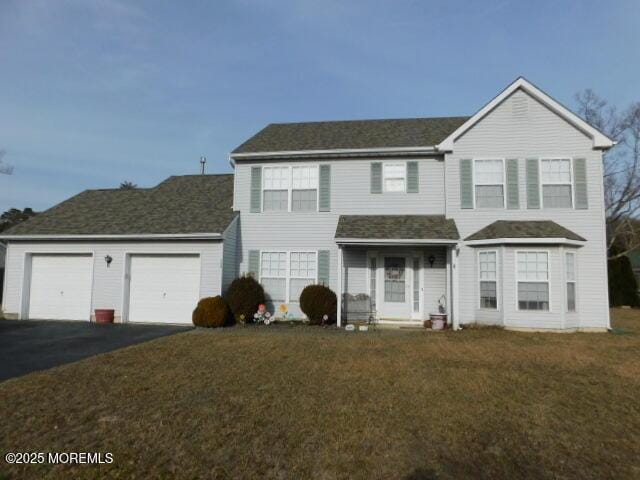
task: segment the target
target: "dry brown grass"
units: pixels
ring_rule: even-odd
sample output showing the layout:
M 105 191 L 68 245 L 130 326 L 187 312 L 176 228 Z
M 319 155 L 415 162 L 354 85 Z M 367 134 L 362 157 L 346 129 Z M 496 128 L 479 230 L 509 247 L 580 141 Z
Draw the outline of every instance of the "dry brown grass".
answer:
M 316 327 L 241 328 L 179 334 L 0 384 L 0 446 L 2 451 L 113 451 L 115 462 L 107 466 L 27 466 L 1 469 L 11 478 L 294 478 L 519 479 L 591 479 L 640 477 L 640 311 L 615 310 L 615 326 L 625 330 L 609 334 L 534 334 L 482 329 L 436 334 L 402 331 L 351 333 Z

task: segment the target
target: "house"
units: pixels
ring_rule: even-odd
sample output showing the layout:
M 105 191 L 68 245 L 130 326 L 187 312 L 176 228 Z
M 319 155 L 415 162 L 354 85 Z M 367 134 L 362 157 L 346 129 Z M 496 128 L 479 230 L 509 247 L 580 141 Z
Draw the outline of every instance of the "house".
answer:
M 270 124 L 230 153 L 234 176 L 173 177 L 153 189 L 132 192 L 130 200 L 117 191 L 86 192 L 7 232 L 9 245 L 4 307 L 5 315 L 18 318 L 69 318 L 68 303 L 60 302 L 63 284 L 78 305 L 74 318 L 88 319 L 91 308 L 114 308 L 122 321 L 185 322 L 197 296 L 219 294 L 236 274 L 252 274 L 265 286 L 271 310 L 300 318 L 299 295 L 306 284 L 325 283 L 339 294 L 338 324 L 370 317 L 376 322 L 400 325 L 420 323 L 432 313 L 444 309 L 454 329 L 471 322 L 515 329 L 568 330 L 603 330 L 609 328 L 602 163 L 602 154 L 615 143 L 524 78 L 518 78 L 471 117 L 460 117 Z M 177 195 L 165 198 L 165 189 Z

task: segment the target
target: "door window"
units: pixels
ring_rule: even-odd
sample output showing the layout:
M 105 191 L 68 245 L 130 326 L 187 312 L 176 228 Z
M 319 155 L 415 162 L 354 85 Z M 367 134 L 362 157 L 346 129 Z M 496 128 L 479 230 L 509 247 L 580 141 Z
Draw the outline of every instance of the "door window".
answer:
M 401 303 L 405 303 L 405 258 L 401 257 L 386 257 L 384 261 L 384 276 L 385 280 L 384 291 L 385 302 Z

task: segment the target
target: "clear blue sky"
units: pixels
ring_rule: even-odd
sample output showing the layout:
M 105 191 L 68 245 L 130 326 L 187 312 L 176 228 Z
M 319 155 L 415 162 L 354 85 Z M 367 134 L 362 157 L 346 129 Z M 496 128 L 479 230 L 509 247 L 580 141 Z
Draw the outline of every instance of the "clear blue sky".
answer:
M 208 156 L 208 172 L 229 172 L 228 152 L 269 122 L 460 115 L 472 113 L 518 76 L 522 74 L 564 103 L 572 106 L 574 93 L 588 87 L 621 107 L 640 98 L 638 83 L 640 76 L 640 1 L 458 1 L 238 0 L 234 1 L 0 0 L 0 149 L 7 150 L 6 160 L 15 166 L 14 176 L 0 175 L 0 212 L 10 207 L 45 209 L 84 189 L 114 187 L 124 180 L 151 187 L 169 175 L 197 173 L 199 155 Z

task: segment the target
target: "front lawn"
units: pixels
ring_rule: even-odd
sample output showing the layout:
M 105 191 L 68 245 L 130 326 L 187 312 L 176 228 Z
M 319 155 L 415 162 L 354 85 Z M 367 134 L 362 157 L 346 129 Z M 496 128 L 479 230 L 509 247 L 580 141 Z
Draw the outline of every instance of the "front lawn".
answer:
M 640 311 L 615 310 L 615 334 L 552 334 L 508 332 L 491 328 L 442 333 L 406 331 L 352 333 L 317 327 L 289 326 L 196 331 L 175 335 L 0 384 L 0 444 L 2 452 L 113 452 L 114 462 L 110 465 L 0 467 L 9 478 L 218 478 L 507 479 L 530 478 L 591 479 L 640 477 Z

